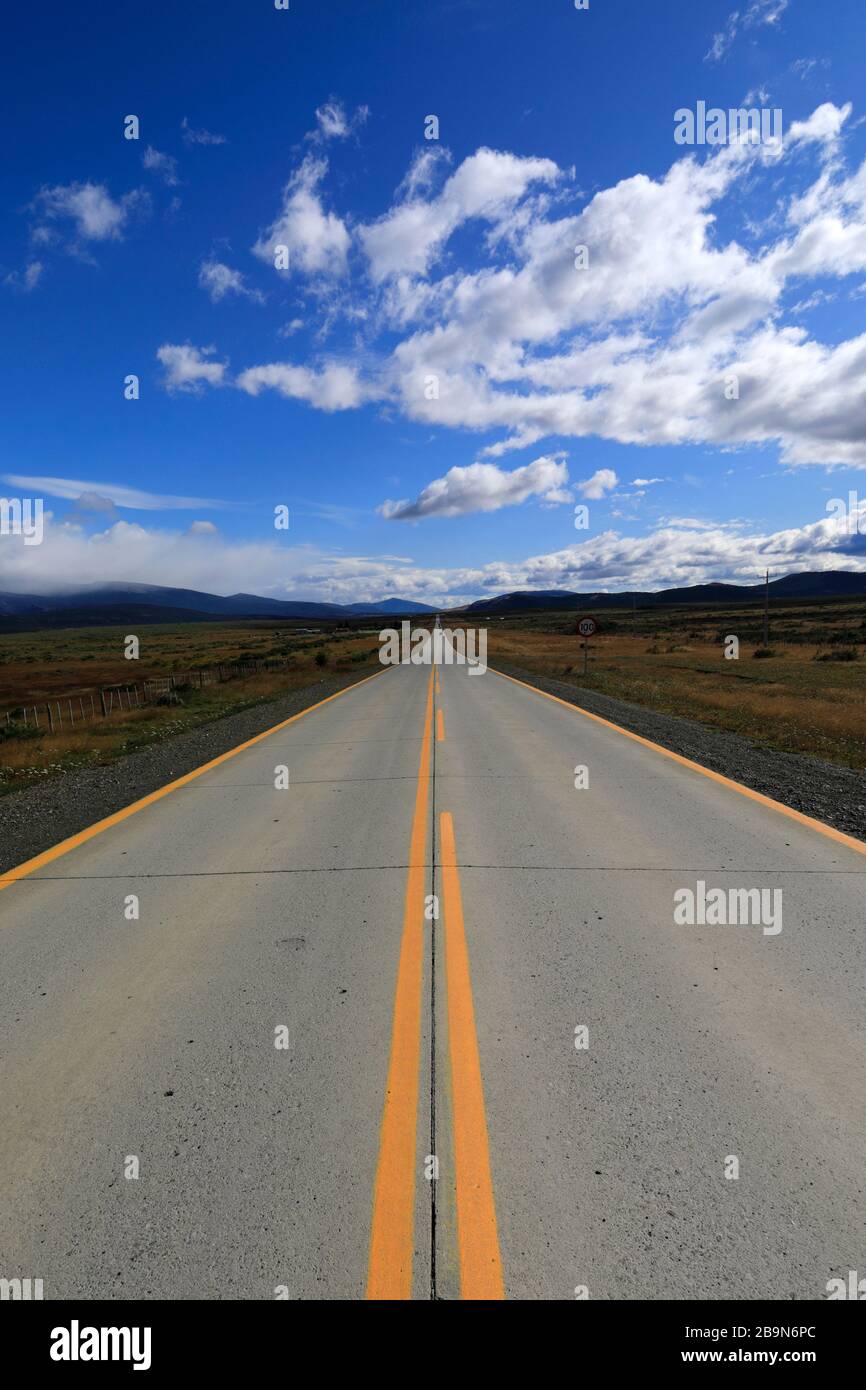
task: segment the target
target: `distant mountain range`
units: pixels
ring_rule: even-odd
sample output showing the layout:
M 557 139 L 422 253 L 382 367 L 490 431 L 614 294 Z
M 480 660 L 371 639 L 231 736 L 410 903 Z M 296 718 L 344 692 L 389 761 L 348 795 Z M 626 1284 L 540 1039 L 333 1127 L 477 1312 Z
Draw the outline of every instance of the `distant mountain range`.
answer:
M 144 584 L 112 583 L 51 595 L 41 595 L 0 592 L 0 618 L 17 619 L 15 626 L 45 625 L 114 621 L 192 621 L 218 617 L 264 617 L 298 619 L 337 619 L 349 617 L 425 614 L 437 611 L 430 606 L 398 598 L 390 598 L 380 602 L 343 605 L 306 601 L 287 601 L 240 593 L 225 597 L 195 590 Z
M 443 611 L 428 605 L 394 597 L 376 603 L 334 604 L 273 599 L 245 593 L 223 596 L 195 590 L 143 584 L 114 583 L 51 595 L 0 592 L 0 624 L 6 630 L 110 623 L 207 621 L 225 617 L 331 621 L 363 617 L 408 617 Z M 474 602 L 456 611 L 481 616 L 549 610 L 584 610 L 693 604 L 705 605 L 762 602 L 765 586 L 712 583 L 657 591 L 630 591 L 615 593 L 585 593 L 562 590 L 517 591 Z M 770 582 L 770 599 L 813 600 L 866 596 L 866 572 L 827 571 L 816 573 L 796 573 Z
M 766 585 L 762 583 L 747 586 L 727 583 L 707 583 L 693 586 L 652 591 L 630 591 L 615 593 L 584 593 L 561 590 L 537 591 L 518 591 L 475 602 L 466 607 L 462 612 L 483 615 L 549 610 L 573 610 L 691 604 L 710 605 L 763 601 Z M 801 572 L 771 581 L 769 587 L 770 599 L 824 599 L 866 595 L 866 573 L 846 571 L 826 571 L 815 573 Z

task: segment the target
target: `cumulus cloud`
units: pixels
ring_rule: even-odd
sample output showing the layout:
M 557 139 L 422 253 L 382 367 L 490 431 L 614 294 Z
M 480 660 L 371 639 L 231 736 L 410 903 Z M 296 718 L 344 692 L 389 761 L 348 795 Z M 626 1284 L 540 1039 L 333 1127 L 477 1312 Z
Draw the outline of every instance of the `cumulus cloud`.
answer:
M 326 412 L 349 409 L 359 406 L 368 395 L 355 367 L 334 361 L 318 369 L 286 363 L 274 363 L 249 368 L 239 374 L 235 384 L 249 395 L 256 396 L 264 389 L 273 389 L 285 397 L 303 400 Z
M 819 106 L 806 121 L 792 122 L 785 138 L 789 143 L 830 142 L 836 139 L 852 111 L 852 103 L 847 103 L 843 108 L 838 108 L 830 101 Z
M 42 188 L 35 199 L 35 206 L 43 217 L 52 222 L 66 219 L 72 221 L 77 238 L 82 242 L 99 242 L 120 239 L 132 210 L 145 200 L 137 189 L 118 200 L 113 199 L 104 184 L 85 182 Z M 50 228 L 44 223 L 35 231 L 35 240 L 49 245 L 53 239 Z
M 265 302 L 265 297 L 260 290 L 246 286 L 242 273 L 229 267 L 223 263 L 209 259 L 201 264 L 199 274 L 199 285 L 208 292 L 213 303 L 219 302 L 227 296 L 236 295 L 261 304 Z
M 615 471 L 608 469 L 599 469 L 590 478 L 577 484 L 578 490 L 582 496 L 590 500 L 599 500 L 617 486 L 619 480 Z
M 252 249 L 255 255 L 274 266 L 277 246 L 286 246 L 289 256 L 288 273 L 298 270 L 307 275 L 340 276 L 345 272 L 350 242 L 349 233 L 343 221 L 334 213 L 325 211 L 318 189 L 327 171 L 327 160 L 309 154 L 284 188 L 282 210 L 270 227 L 257 241 Z
M 156 356 L 165 369 L 164 385 L 168 391 L 199 392 L 204 385 L 221 386 L 224 382 L 227 363 L 212 359 L 217 349 L 213 346 L 199 348 L 192 345 L 165 344 L 158 348 Z
M 634 588 L 653 589 L 723 580 L 755 584 L 768 567 L 774 577 L 802 570 L 848 569 L 866 574 L 866 500 L 859 509 L 861 535 L 851 535 L 844 521 L 829 516 L 801 527 L 768 533 L 747 533 L 744 527 L 691 521 L 669 522 L 646 537 L 623 536 L 612 530 L 548 553 L 471 567 L 425 567 L 396 556 L 334 556 L 304 546 L 288 547 L 272 541 L 231 542 L 213 530 L 155 530 L 121 520 L 95 533 L 47 518 L 42 546 L 27 546 L 21 536 L 0 537 L 0 587 L 15 592 L 50 592 L 74 582 L 82 584 L 118 581 L 169 584 L 226 594 L 242 590 L 289 598 L 312 598 L 336 602 L 380 599 L 392 593 L 451 606 L 513 589 L 565 589 L 608 592 Z
M 326 410 L 351 408 L 375 400 L 426 426 L 486 433 L 479 457 L 490 460 L 544 441 L 591 437 L 635 445 L 776 446 L 784 463 L 866 467 L 866 398 L 861 337 L 821 344 L 799 322 L 811 295 L 834 293 L 827 282 L 866 272 L 866 163 L 849 172 L 844 163 L 840 136 L 852 108 L 825 103 L 791 128 L 781 150 L 739 144 L 678 158 L 656 178 L 637 172 L 583 200 L 553 162 L 482 149 L 467 158 L 441 184 L 447 157 L 437 151 L 416 154 L 394 204 L 381 218 L 356 228 L 360 255 L 350 258 L 350 226 L 322 203 L 326 162 L 310 153 L 285 190 L 283 212 L 255 249 L 267 261 L 279 241 L 292 247 L 292 268 L 315 277 L 303 320 L 311 331 L 330 329 L 337 319 L 363 330 L 363 378 L 351 360 L 324 365 L 254 362 L 236 380 L 251 395 L 268 387 Z M 468 269 L 453 258 L 437 269 L 453 231 L 474 218 L 484 234 Z M 746 190 L 754 208 L 764 197 L 769 211 L 763 222 L 751 220 L 742 240 L 732 231 Z M 575 266 L 575 247 L 587 247 L 588 267 Z M 208 364 L 214 380 L 223 380 L 218 362 Z
M 385 501 L 377 510 L 389 520 L 416 520 L 430 516 L 450 517 L 478 512 L 489 512 L 521 503 L 532 497 L 538 497 L 548 502 L 568 501 L 570 496 L 565 490 L 568 480 L 567 465 L 558 456 L 542 457 L 525 466 L 508 472 L 493 464 L 475 463 L 468 466 L 451 468 L 444 476 L 428 484 L 415 500 Z
M 416 159 L 406 190 L 406 199 L 379 220 L 360 229 L 359 234 L 374 280 L 379 281 L 398 274 L 424 275 L 444 243 L 463 222 L 476 218 L 492 223 L 501 223 L 534 182 L 552 186 L 561 176 L 557 166 L 548 159 L 524 158 L 483 148 L 465 160 L 447 181 L 438 197 L 428 200 L 417 196 L 418 189 L 432 177 L 434 165 L 430 156 Z

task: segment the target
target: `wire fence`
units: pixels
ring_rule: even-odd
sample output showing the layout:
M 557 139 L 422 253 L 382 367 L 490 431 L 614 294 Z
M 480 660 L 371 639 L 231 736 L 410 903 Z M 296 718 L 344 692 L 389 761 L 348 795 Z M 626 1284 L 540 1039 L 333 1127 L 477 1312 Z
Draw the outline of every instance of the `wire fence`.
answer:
M 202 689 L 207 686 L 288 666 L 289 659 L 218 665 L 145 680 L 135 683 L 117 683 L 74 694 L 63 695 L 11 709 L 0 715 L 0 720 L 5 720 L 5 733 L 10 736 L 25 730 L 38 730 L 50 733 L 73 728 L 85 722 L 102 719 L 143 706 L 174 701 L 181 689 Z

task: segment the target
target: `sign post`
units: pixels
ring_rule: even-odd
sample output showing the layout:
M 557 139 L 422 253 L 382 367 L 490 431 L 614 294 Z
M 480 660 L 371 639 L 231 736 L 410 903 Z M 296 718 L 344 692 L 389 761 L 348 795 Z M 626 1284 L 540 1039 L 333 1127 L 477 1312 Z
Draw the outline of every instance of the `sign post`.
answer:
M 597 630 L 597 625 L 595 621 L 592 617 L 585 617 L 578 620 L 576 631 L 584 638 L 584 676 L 588 675 L 588 657 L 589 639 Z

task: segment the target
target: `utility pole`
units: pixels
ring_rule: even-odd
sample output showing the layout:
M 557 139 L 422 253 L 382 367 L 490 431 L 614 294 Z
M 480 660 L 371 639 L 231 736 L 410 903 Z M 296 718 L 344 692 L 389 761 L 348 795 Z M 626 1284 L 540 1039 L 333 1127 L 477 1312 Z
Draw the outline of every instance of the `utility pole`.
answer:
M 763 644 L 764 648 L 769 647 L 769 571 L 767 569 L 765 579 L 765 602 L 764 621 Z

